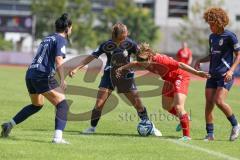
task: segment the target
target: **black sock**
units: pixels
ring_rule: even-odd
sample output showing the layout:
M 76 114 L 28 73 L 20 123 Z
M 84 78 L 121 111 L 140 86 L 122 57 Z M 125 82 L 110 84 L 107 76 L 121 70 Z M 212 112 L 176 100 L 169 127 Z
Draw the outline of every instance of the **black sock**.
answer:
M 138 116 L 139 116 L 141 120 L 149 120 L 149 119 L 146 108 L 144 106 L 144 110 L 142 112 L 138 112 Z
M 230 122 L 233 127 L 238 125 L 237 119 L 236 118 L 234 114 L 230 115 L 232 116 L 227 117 L 227 118 Z
M 209 136 L 213 136 L 214 130 L 214 125 L 211 123 L 207 123 L 206 125 L 206 129 L 207 133 Z
M 100 119 L 102 110 L 94 108 L 92 111 L 91 120 L 91 125 L 92 127 L 96 127 Z
M 31 104 L 27 106 L 26 106 L 20 111 L 15 115 L 13 119 L 16 124 L 18 124 L 22 122 L 32 115 L 36 113 L 40 110 L 41 110 L 42 106 L 36 106 L 32 104 Z
M 56 108 L 55 125 L 55 130 L 61 130 L 63 131 L 66 125 L 67 120 L 67 116 L 69 107 L 66 100 L 61 101 L 58 105 L 57 103 Z

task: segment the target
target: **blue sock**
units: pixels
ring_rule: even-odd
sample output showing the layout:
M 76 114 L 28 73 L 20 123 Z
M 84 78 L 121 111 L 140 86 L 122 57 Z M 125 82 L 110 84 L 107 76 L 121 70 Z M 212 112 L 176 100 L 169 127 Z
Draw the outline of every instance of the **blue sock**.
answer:
M 213 136 L 214 129 L 214 125 L 211 123 L 207 124 L 206 125 L 206 129 L 208 136 Z
M 236 118 L 233 113 L 230 117 L 227 117 L 227 118 L 230 122 L 233 127 L 238 125 L 238 123 Z
M 57 103 L 56 110 L 55 125 L 55 130 L 61 130 L 63 131 L 66 125 L 67 120 L 67 116 L 68 110 L 69 108 L 66 100 L 61 101 L 58 105 Z
M 149 119 L 146 108 L 144 106 L 144 110 L 142 112 L 138 112 L 138 115 L 141 120 L 149 120 Z
M 36 106 L 32 104 L 31 104 L 27 106 L 26 106 L 14 116 L 13 121 L 14 119 L 15 124 L 18 124 L 22 122 L 32 115 L 36 113 L 40 110 L 41 110 L 42 106 Z

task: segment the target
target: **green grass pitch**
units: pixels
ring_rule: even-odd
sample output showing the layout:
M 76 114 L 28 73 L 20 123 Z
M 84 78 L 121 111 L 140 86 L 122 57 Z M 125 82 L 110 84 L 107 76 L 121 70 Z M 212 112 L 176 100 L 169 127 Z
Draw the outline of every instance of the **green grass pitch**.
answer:
M 240 159 L 240 139 L 234 142 L 229 142 L 228 140 L 231 128 L 229 123 L 223 114 L 215 107 L 215 134 L 216 140 L 213 142 L 205 142 L 202 140 L 205 135 L 204 106 L 204 81 L 192 81 L 189 90 L 189 95 L 185 106 L 187 111 L 191 113 L 191 129 L 192 141 L 188 142 L 184 142 L 178 141 L 182 133 L 175 132 L 175 127 L 178 123 L 175 119 L 163 117 L 168 115 L 161 107 L 161 96 L 156 96 L 149 98 L 141 98 L 148 109 L 149 114 L 156 115 L 152 117 L 156 127 L 160 129 L 163 134 L 162 138 L 152 137 L 141 137 L 137 135 L 136 126 L 138 122 L 135 110 L 120 99 L 114 91 L 119 100 L 119 104 L 113 111 L 103 116 L 97 129 L 97 133 L 93 135 L 85 135 L 81 134 L 82 130 L 89 126 L 89 121 L 84 121 L 68 122 L 64 135 L 65 139 L 72 143 L 69 145 L 55 145 L 51 143 L 54 129 L 54 108 L 46 99 L 44 107 L 41 111 L 23 123 L 15 127 L 12 131 L 10 137 L 6 139 L 0 138 L 0 160 L 31 160 L 35 159 L 39 160 L 54 159 L 62 160 L 69 159 L 84 159 L 113 160 L 111 159 L 128 160 L 139 160 L 143 159 L 150 160 L 162 159 L 163 160 L 181 159 L 188 160 L 192 159 L 196 160 L 209 159 Z M 13 116 L 24 106 L 30 103 L 24 80 L 26 67 L 10 67 L 0 66 L 0 123 L 4 122 L 8 120 Z M 71 95 L 66 96 L 74 101 L 71 107 L 71 112 L 78 113 L 92 109 L 96 99 L 83 96 Z M 229 94 L 227 102 L 232 106 L 236 116 L 240 119 L 240 113 L 239 88 L 234 86 Z M 74 79 L 67 78 L 67 83 L 97 89 L 99 78 L 93 83 L 88 83 L 83 81 L 83 74 L 79 73 Z M 140 87 L 139 90 L 147 90 L 149 87 Z

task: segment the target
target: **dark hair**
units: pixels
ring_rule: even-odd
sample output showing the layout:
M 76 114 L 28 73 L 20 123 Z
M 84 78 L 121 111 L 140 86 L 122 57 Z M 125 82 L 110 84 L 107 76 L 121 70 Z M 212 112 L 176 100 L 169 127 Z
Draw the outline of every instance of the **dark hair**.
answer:
M 72 22 L 70 18 L 67 13 L 63 13 L 65 14 L 62 14 L 62 16 L 58 18 L 55 22 L 55 28 L 56 32 L 67 32 L 67 28 L 71 26 L 72 24 Z

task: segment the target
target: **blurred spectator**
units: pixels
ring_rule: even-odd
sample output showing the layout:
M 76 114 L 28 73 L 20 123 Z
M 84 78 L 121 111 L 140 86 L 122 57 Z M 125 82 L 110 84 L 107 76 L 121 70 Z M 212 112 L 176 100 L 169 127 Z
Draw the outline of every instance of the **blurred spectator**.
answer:
M 183 42 L 182 44 L 182 48 L 178 50 L 177 55 L 177 60 L 180 62 L 182 62 L 188 65 L 191 65 L 192 61 L 192 52 L 188 47 L 187 42 Z

